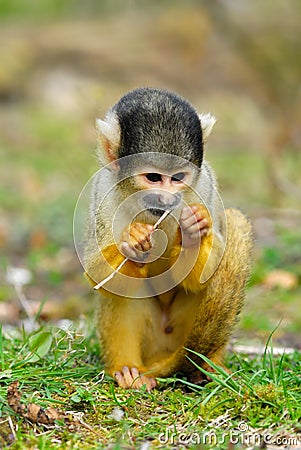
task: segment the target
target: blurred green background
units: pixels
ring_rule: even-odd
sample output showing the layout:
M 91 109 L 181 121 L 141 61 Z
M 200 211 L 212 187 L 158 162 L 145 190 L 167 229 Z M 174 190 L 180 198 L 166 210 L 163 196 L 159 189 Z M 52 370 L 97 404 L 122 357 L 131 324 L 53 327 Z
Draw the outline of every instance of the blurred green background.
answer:
M 23 315 L 14 290 L 6 281 L 6 267 L 24 267 L 32 271 L 32 281 L 25 289 L 33 310 L 37 311 L 41 301 L 45 301 L 42 318 L 55 321 L 61 318 L 76 318 L 83 314 L 90 315 L 95 307 L 96 297 L 85 280 L 73 246 L 72 224 L 74 208 L 81 189 L 98 167 L 95 155 L 95 117 L 100 116 L 128 90 L 142 86 L 155 86 L 174 90 L 189 100 L 199 112 L 212 112 L 217 118 L 217 124 L 208 145 L 207 158 L 216 170 L 224 203 L 242 208 L 253 221 L 256 244 L 253 276 L 248 289 L 246 307 L 236 334 L 240 340 L 258 339 L 263 343 L 271 331 L 280 323 L 275 335 L 281 344 L 300 347 L 301 305 L 301 168 L 300 35 L 301 3 L 297 0 L 267 0 L 168 1 L 40 0 L 2 0 L 0 4 L 0 245 L 1 257 L 0 320 L 7 324 L 18 324 Z

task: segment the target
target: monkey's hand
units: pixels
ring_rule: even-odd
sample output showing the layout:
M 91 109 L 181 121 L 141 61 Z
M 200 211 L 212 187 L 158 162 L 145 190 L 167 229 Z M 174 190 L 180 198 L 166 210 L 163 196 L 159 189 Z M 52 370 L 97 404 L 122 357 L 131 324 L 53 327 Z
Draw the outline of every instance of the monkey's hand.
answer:
M 211 221 L 210 216 L 205 206 L 201 204 L 195 204 L 188 207 L 184 207 L 181 213 L 180 220 L 180 225 L 182 233 L 182 248 L 188 248 L 200 244 L 202 238 L 208 235 L 210 230 L 211 225 Z
M 151 225 L 137 222 L 130 225 L 128 229 L 123 232 L 121 237 L 120 250 L 123 254 L 123 255 L 139 264 L 143 263 L 145 257 L 152 246 L 151 240 L 151 236 L 155 228 Z

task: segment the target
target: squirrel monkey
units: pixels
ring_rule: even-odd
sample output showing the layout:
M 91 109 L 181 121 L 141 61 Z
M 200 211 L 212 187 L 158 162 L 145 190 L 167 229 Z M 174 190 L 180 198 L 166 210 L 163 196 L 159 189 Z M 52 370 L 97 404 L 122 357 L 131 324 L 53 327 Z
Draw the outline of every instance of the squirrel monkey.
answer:
M 203 157 L 203 147 L 216 120 L 209 114 L 199 115 L 187 101 L 172 92 L 151 88 L 141 88 L 125 94 L 108 112 L 104 120 L 97 119 L 98 151 L 102 168 L 95 178 L 92 191 L 85 252 L 85 270 L 94 287 L 127 258 L 122 268 L 113 279 L 99 289 L 98 328 L 105 371 L 114 377 L 120 387 L 137 389 L 144 385 L 149 391 L 156 386 L 156 377 L 164 377 L 179 372 L 184 373 L 193 383 L 201 382 L 203 375 L 188 358 L 210 371 L 204 361 L 186 350 L 190 349 L 205 355 L 218 365 L 222 364 L 224 351 L 243 304 L 245 286 L 249 276 L 252 245 L 250 221 L 237 209 L 223 209 L 213 171 Z M 165 210 L 171 211 L 156 231 L 154 225 Z

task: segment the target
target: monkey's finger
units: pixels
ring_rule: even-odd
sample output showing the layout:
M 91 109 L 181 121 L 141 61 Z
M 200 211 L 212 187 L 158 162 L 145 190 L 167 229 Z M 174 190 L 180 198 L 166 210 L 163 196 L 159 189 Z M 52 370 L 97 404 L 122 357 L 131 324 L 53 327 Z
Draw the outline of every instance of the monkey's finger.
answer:
M 118 383 L 119 387 L 126 389 L 141 389 L 145 384 L 147 391 L 150 392 L 157 384 L 155 379 L 150 377 L 145 376 L 140 374 L 137 368 L 129 369 L 126 365 L 121 372 L 117 370 L 114 374 L 114 377 Z
M 194 235 L 190 235 L 184 234 L 182 238 L 182 247 L 185 248 L 193 247 L 200 244 L 201 241 L 201 237 L 199 231 L 198 233 Z
M 137 222 L 132 225 L 131 224 L 130 231 L 138 230 L 136 231 L 138 231 L 144 235 L 149 237 L 154 230 L 154 228 L 152 225 L 143 223 L 141 223 Z
M 201 238 L 206 237 L 204 236 L 208 236 L 209 232 L 209 228 L 202 228 L 204 229 L 200 230 L 200 234 Z
M 133 379 L 133 387 L 137 389 L 141 388 L 145 385 L 148 392 L 156 386 L 156 380 L 153 378 L 140 374 L 137 368 L 133 368 L 132 367 L 131 372 Z
M 196 240 L 201 239 L 201 235 L 200 231 L 195 232 L 197 233 L 193 233 L 188 235 L 189 239 L 196 241 Z
M 152 378 L 149 378 L 151 386 L 151 389 L 155 388 L 157 386 L 157 382 L 156 379 L 151 377 Z
M 181 226 L 184 230 L 188 229 L 193 226 L 197 224 L 197 220 L 195 216 L 191 216 L 184 220 L 181 220 L 180 222 Z
M 189 227 L 185 229 L 184 228 L 184 232 L 186 232 L 190 234 L 195 233 L 196 233 L 205 229 L 208 229 L 208 221 L 205 219 L 200 220 L 200 221 L 193 224 Z
M 125 380 L 123 374 L 122 376 L 121 372 L 118 371 L 114 373 L 114 377 L 116 380 L 118 384 L 118 386 L 125 389 L 128 388 L 128 387 Z
M 134 249 L 137 251 L 139 256 L 142 257 L 142 255 L 139 255 L 139 251 L 141 253 L 149 251 L 151 249 L 152 245 L 150 241 L 144 239 L 140 241 L 136 241 L 136 243 L 133 242 Z
M 136 228 L 140 231 L 140 233 L 144 235 L 146 239 L 150 240 L 151 235 L 154 230 L 154 227 L 152 225 L 146 224 L 138 224 L 140 225 Z
M 208 235 L 209 233 L 209 227 L 205 228 L 204 228 L 199 231 L 202 238 Z
M 188 207 L 184 207 L 181 213 L 180 221 L 181 220 L 186 221 L 188 219 L 192 217 L 194 217 L 194 212 L 192 208 Z
M 134 248 L 127 242 L 122 242 L 120 245 L 120 249 L 122 254 L 128 258 L 132 260 L 134 260 L 138 259 L 138 256 Z
M 203 218 L 201 219 L 199 219 L 197 223 L 200 230 L 203 229 L 208 228 L 209 226 L 208 220 Z
M 145 233 L 145 228 L 143 229 L 137 227 L 133 227 L 130 231 L 130 238 L 132 243 L 135 248 L 141 251 L 147 251 L 152 247 L 151 240 L 151 232 L 149 232 Z
M 189 230 L 189 232 L 187 232 L 187 234 L 191 239 L 191 237 L 194 238 L 205 237 L 209 232 L 209 227 L 207 227 L 205 228 L 197 229 L 193 231 Z
M 132 260 L 139 260 L 143 259 L 143 252 L 140 248 L 134 247 L 134 245 L 133 244 L 128 242 L 129 241 L 124 241 L 120 243 L 119 248 L 122 254 L 128 258 Z
M 191 207 L 187 207 L 183 208 L 181 215 L 180 220 L 187 222 L 188 224 L 192 224 L 194 220 L 194 219 L 198 222 L 204 220 L 208 220 L 209 223 L 208 215 L 207 211 L 203 205 L 192 205 Z
M 129 242 L 134 239 L 136 235 L 139 236 L 139 235 L 146 236 L 149 240 L 151 235 L 154 230 L 154 228 L 152 225 L 139 223 L 137 222 L 138 223 L 134 223 L 127 228 L 127 229 L 122 232 L 121 236 L 121 240 Z
M 185 231 L 184 234 L 185 235 L 190 239 L 197 239 L 201 237 L 201 234 L 199 229 L 197 228 L 194 230 L 190 230 L 190 229 Z
M 181 216 L 180 220 L 184 227 L 188 228 L 198 222 L 205 220 L 204 216 L 197 211 L 194 212 L 189 208 L 186 209 L 189 211 L 189 215 L 186 211 Z
M 125 365 L 122 369 L 122 373 L 126 384 L 127 388 L 129 388 L 133 387 L 133 384 L 134 380 L 130 371 L 128 367 L 126 366 Z
M 150 250 L 152 248 L 152 244 L 151 241 L 148 241 L 143 243 L 139 246 L 141 246 L 142 252 L 146 252 Z
M 184 230 L 183 231 L 188 234 L 193 234 L 199 232 L 200 230 L 198 223 L 196 223 L 192 224 L 190 227 L 184 228 Z

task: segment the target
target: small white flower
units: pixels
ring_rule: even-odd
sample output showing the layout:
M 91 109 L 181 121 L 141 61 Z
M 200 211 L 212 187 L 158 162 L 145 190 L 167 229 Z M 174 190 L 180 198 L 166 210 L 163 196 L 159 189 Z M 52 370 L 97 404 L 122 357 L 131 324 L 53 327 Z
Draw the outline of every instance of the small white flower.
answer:
M 14 286 L 22 286 L 27 284 L 31 281 L 32 277 L 32 274 L 30 270 L 23 268 L 14 267 L 8 266 L 7 271 L 6 279 L 8 283 Z
M 56 326 L 64 331 L 68 332 L 72 328 L 73 322 L 72 320 L 66 319 L 61 319 L 58 321 L 57 322 Z
M 149 450 L 151 446 L 151 443 L 149 442 L 145 442 L 141 444 L 140 450 Z
M 115 407 L 112 412 L 108 417 L 109 418 L 114 420 L 118 422 L 122 420 L 124 415 L 124 411 L 121 409 L 117 407 Z

